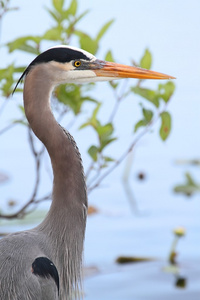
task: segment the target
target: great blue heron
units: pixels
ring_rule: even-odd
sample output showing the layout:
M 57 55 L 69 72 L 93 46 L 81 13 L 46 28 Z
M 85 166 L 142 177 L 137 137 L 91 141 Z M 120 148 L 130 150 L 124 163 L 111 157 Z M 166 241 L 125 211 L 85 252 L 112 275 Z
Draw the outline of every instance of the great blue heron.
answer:
M 26 116 L 33 131 L 46 147 L 51 159 L 54 176 L 52 202 L 49 212 L 42 223 L 33 229 L 9 235 L 0 241 L 0 300 L 45 300 L 57 299 L 68 300 L 79 296 L 79 290 L 81 283 L 81 271 L 83 246 L 85 231 L 87 211 L 87 195 L 83 169 L 80 154 L 73 137 L 56 122 L 50 107 L 50 95 L 55 86 L 62 83 L 77 83 L 103 81 L 124 78 L 157 79 L 169 79 L 173 77 L 164 74 L 142 69 L 99 60 L 86 51 L 67 46 L 57 46 L 49 49 L 35 58 L 24 72 L 17 83 L 16 88 L 20 80 L 25 76 L 23 97 Z

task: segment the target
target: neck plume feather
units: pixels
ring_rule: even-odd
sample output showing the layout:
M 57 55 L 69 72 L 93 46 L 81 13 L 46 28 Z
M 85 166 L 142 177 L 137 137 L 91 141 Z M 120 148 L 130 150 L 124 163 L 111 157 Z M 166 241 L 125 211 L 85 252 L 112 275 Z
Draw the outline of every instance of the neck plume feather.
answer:
M 84 175 L 81 158 L 75 142 L 71 135 L 62 128 L 56 121 L 51 111 L 49 99 L 54 85 L 45 69 L 45 66 L 38 66 L 30 71 L 25 79 L 24 90 L 24 105 L 26 115 L 32 129 L 36 135 L 44 144 L 50 156 L 54 175 L 54 179 L 52 201 L 51 207 L 45 220 L 35 229 L 45 234 L 49 240 L 50 249 L 47 250 L 58 270 L 60 281 L 60 299 L 72 299 L 80 297 L 79 292 L 81 281 L 82 256 L 86 222 L 87 208 L 87 199 Z M 46 79 L 44 85 L 44 77 Z

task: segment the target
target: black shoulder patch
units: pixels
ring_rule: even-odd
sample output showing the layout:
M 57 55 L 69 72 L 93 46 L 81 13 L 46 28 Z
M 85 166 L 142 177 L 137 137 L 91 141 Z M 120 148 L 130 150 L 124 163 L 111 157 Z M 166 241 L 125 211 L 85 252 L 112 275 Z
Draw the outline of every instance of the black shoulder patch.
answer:
M 32 273 L 37 276 L 44 277 L 42 278 L 47 278 L 52 277 L 55 282 L 59 293 L 59 277 L 57 269 L 51 260 L 50 260 L 46 257 L 37 257 L 32 264 Z
M 76 50 L 72 48 L 64 47 L 54 47 L 56 48 L 51 48 L 38 55 L 29 65 L 23 73 L 19 79 L 12 93 L 13 95 L 19 83 L 23 78 L 26 74 L 27 75 L 31 68 L 33 66 L 40 63 L 46 63 L 52 61 L 54 61 L 62 63 L 70 62 L 72 60 L 81 59 L 88 60 L 89 62 L 90 58 L 89 57 L 85 55 L 82 51 Z

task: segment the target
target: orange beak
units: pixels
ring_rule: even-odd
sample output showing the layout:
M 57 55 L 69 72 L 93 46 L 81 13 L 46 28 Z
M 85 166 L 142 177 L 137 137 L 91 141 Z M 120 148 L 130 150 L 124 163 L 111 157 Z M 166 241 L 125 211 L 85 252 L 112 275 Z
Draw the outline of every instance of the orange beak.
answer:
M 175 77 L 161 73 L 137 67 L 130 66 L 109 62 L 97 60 L 93 62 L 93 66 L 91 66 L 91 68 L 95 73 L 98 77 L 103 77 L 116 79 L 125 78 L 149 79 L 175 79 Z

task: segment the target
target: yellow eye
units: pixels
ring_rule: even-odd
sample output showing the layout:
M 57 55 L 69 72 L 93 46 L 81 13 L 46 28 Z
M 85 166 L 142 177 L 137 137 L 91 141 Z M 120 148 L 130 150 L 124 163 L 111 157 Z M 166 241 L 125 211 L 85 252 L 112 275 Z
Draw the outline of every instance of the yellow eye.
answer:
M 75 67 L 80 67 L 81 65 L 81 61 L 75 61 L 74 64 Z

